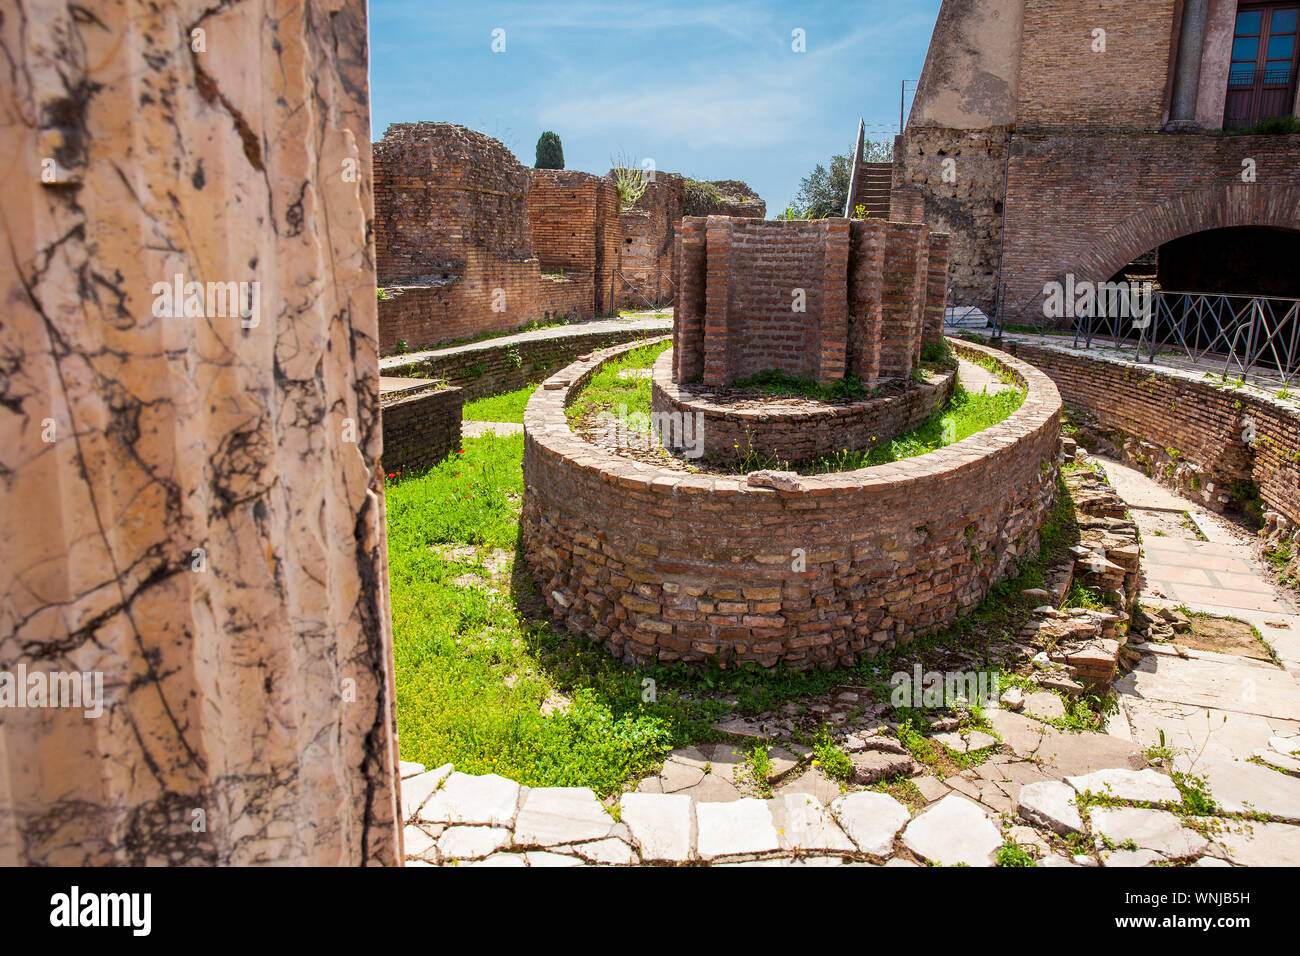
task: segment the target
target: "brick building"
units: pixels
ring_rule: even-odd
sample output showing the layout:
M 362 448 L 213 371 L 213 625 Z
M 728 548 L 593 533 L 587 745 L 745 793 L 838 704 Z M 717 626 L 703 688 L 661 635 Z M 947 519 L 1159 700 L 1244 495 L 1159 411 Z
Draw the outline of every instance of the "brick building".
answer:
M 1300 256 L 1300 134 L 1264 134 L 1260 124 L 1297 114 L 1298 0 L 1031 0 L 944 0 L 906 129 L 896 144 L 890 219 L 919 219 L 952 236 L 952 303 L 996 310 L 1001 287 L 1004 322 L 1041 318 L 1043 285 L 1071 274 L 1079 281 L 1106 282 L 1141 257 L 1158 270 L 1158 282 L 1167 290 L 1300 296 L 1292 263 Z
M 639 309 L 666 305 L 674 301 L 674 235 L 683 217 L 715 215 L 763 219 L 766 213 L 765 202 L 744 183 L 735 181 L 698 182 L 674 173 L 658 172 L 632 207 L 623 211 L 621 217 L 622 242 L 621 255 L 620 308 Z
M 376 271 L 384 296 L 379 302 L 380 353 L 399 351 L 399 342 L 414 350 L 488 333 L 511 331 L 533 322 L 586 319 L 615 310 L 621 231 L 616 188 L 609 179 L 575 171 L 527 169 L 503 145 L 490 137 L 454 124 L 427 123 L 393 124 L 373 147 Z

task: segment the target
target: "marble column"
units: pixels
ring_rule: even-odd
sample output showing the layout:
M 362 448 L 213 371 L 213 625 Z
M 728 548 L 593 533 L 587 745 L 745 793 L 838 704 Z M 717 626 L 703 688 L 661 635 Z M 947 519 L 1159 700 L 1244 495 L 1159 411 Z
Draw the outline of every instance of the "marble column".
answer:
M 0 138 L 3 148 L 0 381 L 0 864 L 395 864 L 401 859 L 396 807 L 396 752 L 380 446 L 365 0 L 248 0 L 227 6 L 202 0 L 87 0 L 79 6 L 12 0 L 0 18 Z

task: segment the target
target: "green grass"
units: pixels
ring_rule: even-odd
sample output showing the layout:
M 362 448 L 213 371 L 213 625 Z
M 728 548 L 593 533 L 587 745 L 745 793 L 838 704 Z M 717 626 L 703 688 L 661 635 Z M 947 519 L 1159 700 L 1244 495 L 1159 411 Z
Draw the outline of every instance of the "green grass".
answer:
M 863 451 L 846 450 L 834 456 L 823 457 L 797 469 L 803 474 L 824 474 L 880 465 L 926 454 L 971 436 L 1005 420 L 1022 405 L 1026 394 L 1023 390 L 1013 389 L 993 394 L 968 392 L 958 387 L 950 404 L 937 412 L 923 425 L 912 431 Z
M 536 389 L 537 385 L 530 385 L 515 391 L 491 396 L 473 401 L 464 405 L 462 418 L 467 421 L 476 421 L 523 424 L 524 411 L 528 401 Z
M 619 377 L 619 372 L 626 369 L 650 369 L 663 352 L 671 348 L 671 341 L 664 341 L 633 349 L 602 365 L 573 400 L 566 412 L 571 423 L 592 413 L 603 411 L 617 411 L 620 406 L 624 406 L 628 414 L 639 413 L 650 415 L 652 387 L 649 377 L 625 379 Z
M 530 583 L 519 578 L 496 587 L 455 584 L 459 577 L 489 578 L 484 559 L 495 549 L 516 557 L 523 436 L 486 436 L 466 441 L 463 453 L 420 476 L 390 483 L 387 492 L 390 573 L 399 738 L 402 757 L 434 767 L 449 762 L 471 775 L 495 772 L 530 786 L 588 786 L 605 795 L 654 770 L 668 748 L 698 734 L 688 710 L 676 707 L 671 696 L 662 703 L 643 702 L 642 674 L 623 668 L 585 641 L 564 641 L 540 613 L 527 610 L 538 601 Z M 539 704 L 554 693 L 573 700 L 566 712 L 542 716 Z

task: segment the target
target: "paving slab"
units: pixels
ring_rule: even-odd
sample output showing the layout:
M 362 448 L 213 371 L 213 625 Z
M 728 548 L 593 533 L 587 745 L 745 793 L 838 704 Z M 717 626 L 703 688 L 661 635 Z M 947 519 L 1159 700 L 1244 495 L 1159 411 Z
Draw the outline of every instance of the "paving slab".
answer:
M 1229 832 L 1216 834 L 1214 840 L 1224 851 L 1228 859 L 1239 865 L 1300 867 L 1300 826 L 1268 822 L 1252 822 L 1240 828 L 1235 827 Z
M 454 768 L 452 764 L 446 764 L 434 770 L 420 773 L 400 781 L 400 786 L 403 822 L 414 818 L 421 807 L 438 788 L 453 774 Z
M 771 812 L 765 802 L 754 798 L 746 798 L 729 803 L 696 803 L 697 837 L 696 846 L 699 857 L 707 861 L 721 857 L 774 852 L 781 848 L 780 839 L 773 824 Z
M 661 795 L 623 794 L 620 801 L 620 821 L 627 826 L 645 861 L 682 863 L 693 859 L 694 807 L 691 798 L 683 795 Z
M 1054 831 L 1064 836 L 1083 832 L 1084 825 L 1076 803 L 1076 794 L 1073 788 L 1064 783 L 1053 781 L 1044 781 L 1026 785 L 1020 789 L 1017 799 L 1017 808 L 1019 816 L 1031 823 Z
M 615 826 L 615 822 L 590 788 L 532 788 L 523 800 L 514 827 L 514 841 L 521 846 L 551 846 L 602 839 L 610 836 Z
M 640 862 L 635 852 L 623 839 L 610 838 L 593 842 L 577 844 L 567 848 L 591 863 L 607 865 L 629 865 Z
M 1209 841 L 1194 830 L 1184 827 L 1178 816 L 1167 811 L 1125 807 L 1093 807 L 1089 814 L 1089 826 L 1094 834 L 1106 837 L 1116 845 L 1132 842 L 1138 849 L 1151 851 L 1166 859 L 1178 859 L 1200 855 L 1209 845 Z
M 871 791 L 857 791 L 833 800 L 830 810 L 854 844 L 864 853 L 883 858 L 892 855 L 896 835 L 908 822 L 910 814 L 906 807 L 887 794 Z
M 909 822 L 902 833 L 903 843 L 914 853 L 934 863 L 948 866 L 964 863 L 970 866 L 993 866 L 996 850 L 1003 844 L 1001 834 L 986 812 L 973 802 L 955 793 L 944 798 Z
M 853 852 L 855 848 L 854 842 L 842 831 L 835 818 L 814 796 L 792 792 L 767 801 L 773 824 L 776 828 L 782 849 L 829 852 Z
M 1291 823 L 1300 823 L 1300 780 L 1270 768 L 1240 761 L 1210 760 L 1199 763 L 1192 772 L 1205 778 L 1213 800 L 1221 809 L 1231 813 L 1259 812 Z
M 1107 769 L 1080 776 L 1067 776 L 1065 782 L 1078 793 L 1090 792 L 1095 796 L 1107 796 L 1117 800 L 1137 802 L 1181 804 L 1183 796 L 1171 778 L 1153 769 L 1135 770 L 1127 769 Z
M 504 827 L 474 826 L 452 826 L 444 830 L 437 843 L 439 856 L 445 860 L 473 860 L 485 858 L 511 843 L 511 830 Z
M 843 789 L 839 783 L 827 777 L 818 769 L 814 767 L 806 771 L 794 780 L 787 783 L 775 791 L 776 795 L 782 795 L 790 793 L 804 793 L 814 796 L 824 805 L 829 804 L 843 794 Z
M 1186 704 L 1206 708 L 1294 720 L 1300 719 L 1300 687 L 1289 673 L 1272 665 L 1230 655 L 1218 655 L 1219 659 L 1195 658 L 1146 654 L 1132 672 L 1115 682 L 1116 693 L 1143 699 Z
M 476 776 L 453 772 L 447 778 L 443 786 L 424 803 L 418 814 L 420 821 L 434 823 L 510 826 L 518 808 L 520 785 L 496 774 Z

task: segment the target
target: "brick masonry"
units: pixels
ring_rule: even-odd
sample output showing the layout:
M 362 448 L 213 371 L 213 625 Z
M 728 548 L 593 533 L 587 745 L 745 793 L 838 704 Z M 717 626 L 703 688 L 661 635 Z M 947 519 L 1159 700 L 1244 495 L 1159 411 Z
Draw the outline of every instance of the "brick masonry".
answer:
M 1300 229 L 1300 136 L 1171 135 L 1151 133 L 1122 136 L 1059 134 L 1017 135 L 1012 144 L 1006 196 L 1006 238 L 1002 275 L 1009 288 L 1009 304 L 1018 309 L 1026 304 L 1040 320 L 1042 285 L 1072 272 L 1079 281 L 1105 281 L 1138 256 L 1174 238 L 1209 229 L 1249 225 Z M 1253 159 L 1256 182 L 1244 183 L 1244 161 Z
M 1116 446 L 1130 445 L 1132 463 L 1144 468 L 1155 480 L 1178 487 L 1180 491 L 1218 510 L 1230 507 L 1233 484 L 1246 478 L 1255 482 L 1266 505 L 1300 525 L 1300 414 L 1292 407 L 1239 390 L 1216 387 L 1189 373 L 1166 372 L 1060 348 L 1014 343 L 1015 355 L 1044 372 L 1056 383 L 1065 404 L 1088 414 L 1104 429 L 1119 432 Z M 1244 443 L 1248 420 L 1254 424 L 1254 446 Z M 1181 479 L 1183 475 L 1199 474 L 1196 488 Z M 1142 447 L 1143 441 L 1166 453 L 1162 456 Z
M 904 392 L 834 405 L 805 401 L 782 403 L 768 401 L 754 407 L 728 402 L 702 386 L 678 386 L 672 379 L 672 356 L 670 352 L 660 357 L 653 369 L 652 411 L 662 414 L 692 416 L 692 441 L 702 439 L 704 460 L 734 463 L 738 454 L 752 453 L 797 464 L 846 449 L 865 450 L 919 427 L 952 398 L 956 380 L 955 370 L 937 374 L 924 383 L 909 384 Z M 666 440 L 669 445 L 678 432 L 670 431 Z
M 431 358 L 413 358 L 407 364 L 390 364 L 383 369 L 383 374 L 399 377 L 429 378 L 441 380 L 460 388 L 464 402 L 518 389 L 537 382 L 569 364 L 583 354 L 624 342 L 647 340 L 647 333 L 636 329 L 574 335 L 566 334 L 511 343 L 486 342 L 444 353 Z
M 531 181 L 528 203 L 533 250 L 544 272 L 580 272 L 592 278 L 593 309 L 595 314 L 606 314 L 614 310 L 614 302 L 618 299 L 617 276 L 620 265 L 622 230 L 617 191 L 611 180 L 578 171 L 534 169 L 530 171 Z
M 1175 32 L 1175 0 L 1086 0 L 1029 0 L 1025 5 L 1019 81 L 1018 126 L 1023 129 L 1049 128 L 1158 130 L 1163 124 Z M 1105 30 L 1105 52 L 1094 52 L 1095 30 Z
M 1051 380 L 1030 366 L 983 347 L 953 341 L 960 354 L 993 357 L 1027 386 L 1025 405 L 1001 424 L 926 456 L 860 471 L 797 479 L 797 491 L 751 486 L 742 478 L 664 470 L 613 454 L 580 438 L 568 428 L 564 407 L 600 365 L 623 349 L 607 350 L 558 372 L 535 394 L 526 409 L 522 530 L 526 561 L 556 619 L 626 661 L 744 661 L 802 669 L 843 665 L 950 622 L 988 595 L 988 589 L 1038 548 L 1038 528 L 1055 500 L 1061 400 Z
M 720 190 L 721 199 L 701 203 L 696 190 L 688 200 L 687 179 L 679 174 L 656 172 L 654 180 L 648 183 L 644 192 L 631 209 L 623 211 L 621 217 L 622 246 L 621 251 L 621 271 L 624 282 L 620 285 L 619 304 L 621 308 L 640 309 L 665 305 L 674 300 L 674 245 L 675 231 L 684 215 L 704 216 L 715 215 L 763 219 L 766 212 L 765 203 L 744 184 L 736 181 L 720 181 L 708 184 Z
M 580 172 L 525 169 L 501 143 L 466 128 L 440 122 L 390 125 L 382 141 L 374 144 L 375 216 L 374 225 L 378 281 L 387 296 L 379 301 L 380 354 L 393 354 L 402 342 L 411 351 L 490 333 L 510 332 L 532 323 L 588 319 L 611 311 L 617 292 L 621 231 L 616 194 L 609 180 Z
M 896 140 L 894 180 L 889 219 L 897 221 L 924 221 L 934 229 L 951 236 L 951 284 L 954 303 L 979 306 L 991 315 L 996 301 L 996 278 L 1002 232 L 1003 196 L 1010 129 L 1003 127 L 978 130 L 956 130 L 908 125 L 906 135 Z
M 1216 130 L 1222 119 L 1235 0 L 1212 4 L 1213 35 L 1204 50 L 1197 114 L 1207 133 L 1166 133 L 1183 4 L 1177 0 L 1135 4 L 1127 0 L 1033 0 L 1029 2 L 947 1 L 936 28 L 910 122 L 896 144 L 890 219 L 923 222 L 952 236 L 952 304 L 975 305 L 992 315 L 998 300 L 998 280 L 1005 284 L 1004 322 L 1021 325 L 1041 320 L 1042 286 L 1072 272 L 1078 281 L 1105 282 L 1134 259 L 1170 241 L 1203 231 L 1240 225 L 1300 229 L 1300 135 L 1226 137 Z M 1255 160 L 1256 181 L 1243 182 L 1243 160 Z M 1094 31 L 1104 31 L 1105 51 L 1094 50 Z
M 937 340 L 940 334 L 950 245 L 945 238 L 931 248 L 930 233 L 923 224 L 867 220 L 769 221 L 690 216 L 683 218 L 676 249 L 678 299 L 674 335 L 675 378 L 680 383 L 721 387 L 771 368 L 828 384 L 855 373 L 873 387 L 883 379 L 908 377 L 918 361 L 924 339 Z
M 424 471 L 460 448 L 463 393 L 458 387 L 444 387 L 397 398 L 382 403 L 380 413 L 383 438 L 382 467 L 385 473 L 406 473 Z

